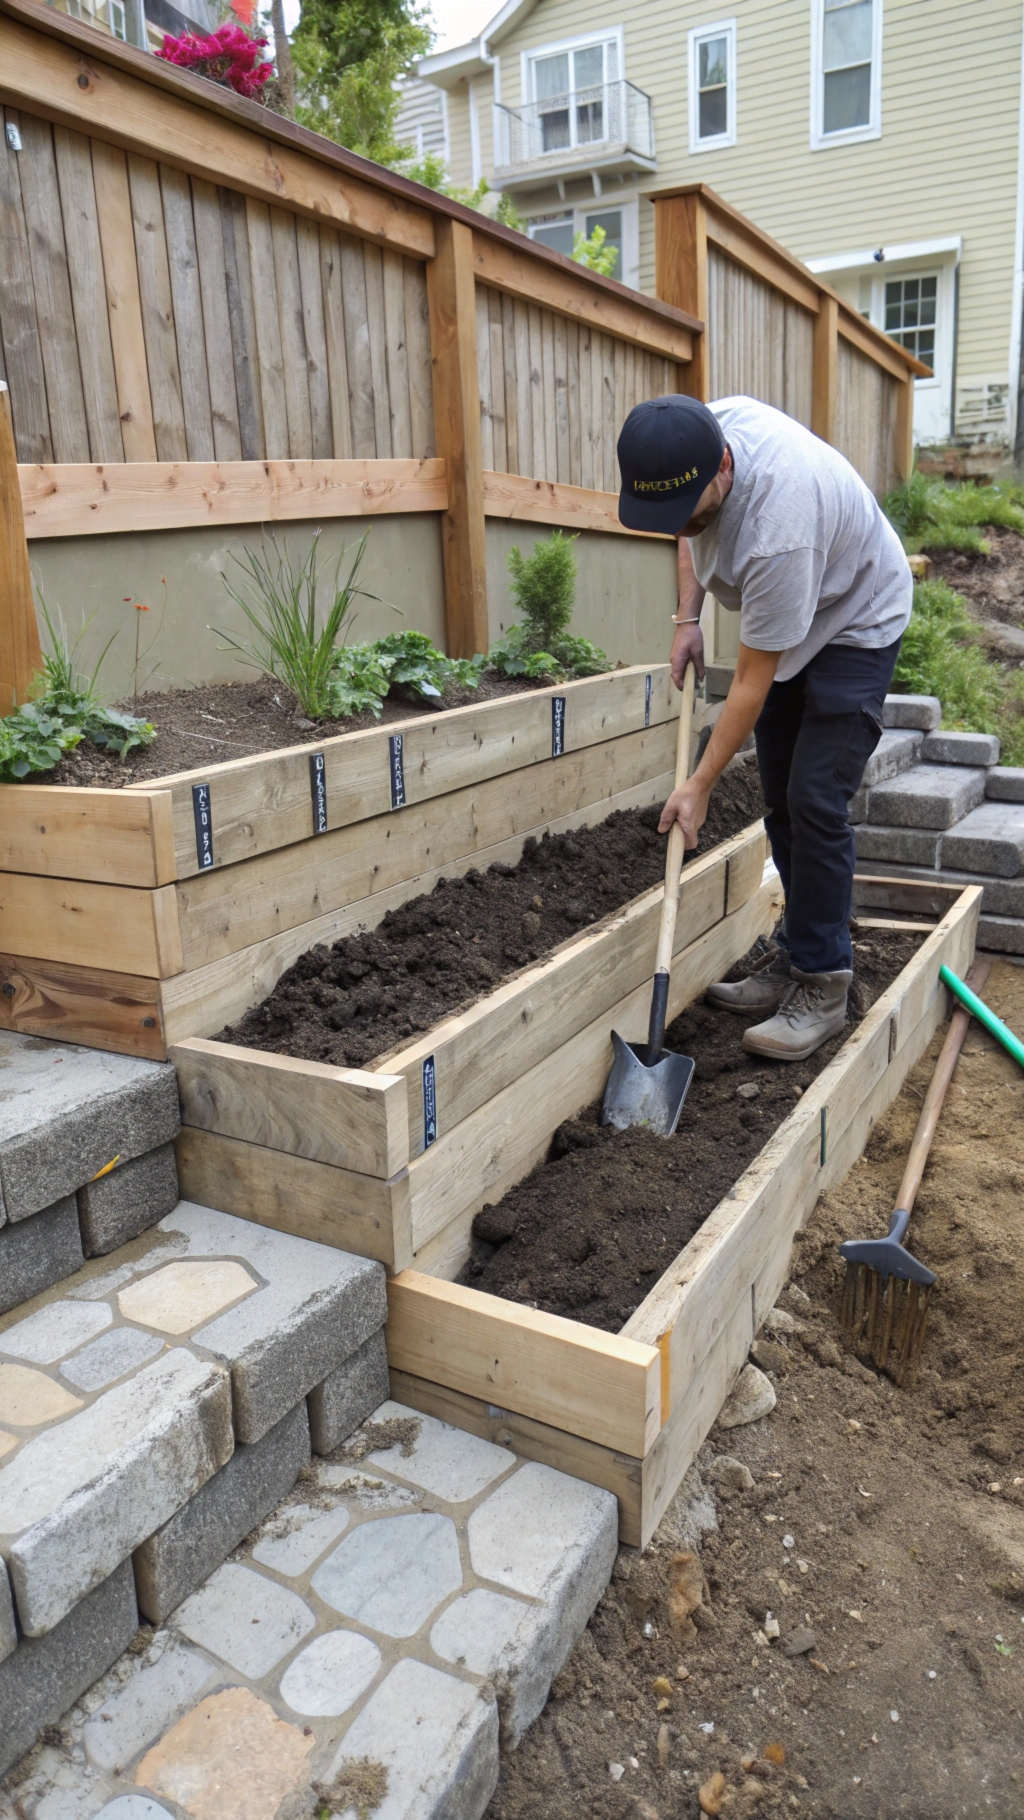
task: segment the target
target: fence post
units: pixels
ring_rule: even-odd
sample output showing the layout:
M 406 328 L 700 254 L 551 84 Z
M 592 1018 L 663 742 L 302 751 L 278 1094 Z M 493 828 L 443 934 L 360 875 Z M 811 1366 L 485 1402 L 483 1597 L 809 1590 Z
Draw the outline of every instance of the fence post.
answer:
M 444 519 L 443 544 L 446 644 L 449 656 L 464 657 L 489 648 L 479 383 L 477 361 L 472 229 L 463 223 L 441 215 L 436 221 L 436 255 L 426 266 L 437 452 L 446 462 L 449 504 Z
M 834 443 L 837 428 L 839 351 L 838 346 L 838 301 L 835 296 L 822 292 L 819 296 L 819 310 L 813 325 L 812 431 L 827 443 Z
M 898 393 L 894 456 L 898 481 L 908 479 L 913 469 L 915 452 L 913 420 L 914 412 L 914 374 L 908 370 Z
M 0 380 L 0 716 L 27 699 L 32 679 L 42 668 L 42 656 L 32 590 L 8 387 Z
M 708 341 L 708 248 L 706 203 L 700 193 L 655 198 L 655 292 L 658 298 L 686 311 L 704 324 L 703 332 L 694 335 L 694 351 L 689 366 L 679 366 L 679 389 L 706 402 L 710 397 L 710 367 Z

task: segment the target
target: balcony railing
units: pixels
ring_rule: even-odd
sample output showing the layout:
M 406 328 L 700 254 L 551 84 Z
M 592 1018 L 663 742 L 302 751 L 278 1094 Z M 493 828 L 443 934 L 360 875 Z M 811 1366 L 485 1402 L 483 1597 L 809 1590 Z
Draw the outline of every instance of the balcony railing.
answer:
M 513 109 L 496 105 L 495 173 L 501 176 L 528 167 L 536 174 L 541 167 L 555 177 L 562 169 L 586 164 L 591 157 L 603 162 L 606 154 L 621 151 L 640 165 L 653 166 L 654 152 L 652 101 L 648 95 L 626 80 L 558 93 Z

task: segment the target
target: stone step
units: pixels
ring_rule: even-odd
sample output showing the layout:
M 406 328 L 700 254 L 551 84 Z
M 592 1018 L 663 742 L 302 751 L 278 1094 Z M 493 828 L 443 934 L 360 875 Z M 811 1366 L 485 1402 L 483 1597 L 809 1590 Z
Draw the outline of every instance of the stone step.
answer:
M 977 943 L 979 949 L 1013 955 L 1024 955 L 1024 918 L 1007 918 L 983 915 L 979 920 Z
M 941 838 L 938 863 L 958 869 L 1012 880 L 1024 873 L 1024 804 L 989 801 L 972 810 Z
M 891 694 L 886 697 L 883 708 L 883 723 L 886 728 L 902 728 L 930 732 L 940 726 L 942 711 L 941 703 L 937 697 Z
M 954 731 L 950 732 L 933 732 L 924 737 L 922 758 L 925 762 L 969 766 L 992 767 L 997 764 L 1001 744 L 995 735 Z
M 893 729 L 884 731 L 877 745 L 867 762 L 862 781 L 862 788 L 873 786 L 905 772 L 917 764 L 921 756 L 925 738 L 921 732 L 907 729 Z
M 864 855 L 886 861 L 880 868 L 881 874 L 901 878 L 917 879 L 929 883 L 942 883 L 954 885 L 962 889 L 972 885 L 980 885 L 983 892 L 981 906 L 983 915 L 1013 919 L 1024 918 L 1024 876 L 1014 879 L 987 877 L 946 867 L 938 868 L 928 865 L 917 865 L 893 861 L 883 855 Z M 857 829 L 858 853 L 861 835 L 873 837 L 889 833 L 902 836 L 906 830 Z
M 944 831 L 950 828 L 985 799 L 985 774 L 982 770 L 943 764 L 919 764 L 895 778 L 870 788 L 868 800 L 868 821 L 877 826 Z
M 1011 767 L 1005 766 L 996 766 L 989 771 L 986 780 L 986 797 L 995 800 L 1018 802 L 1024 802 L 1024 766 Z
M 317 1460 L 273 1513 L 137 1653 L 124 1654 L 25 1768 L 18 1785 L 19 1812 L 30 1820 L 77 1814 L 96 1820 L 168 1820 L 181 1815 L 233 1820 L 272 1820 L 280 1814 L 373 1812 L 374 1820 L 481 1820 L 497 1781 L 500 1744 L 511 1749 L 543 1707 L 549 1689 L 607 1585 L 616 1555 L 617 1519 L 614 1495 L 387 1401 L 331 1460 Z

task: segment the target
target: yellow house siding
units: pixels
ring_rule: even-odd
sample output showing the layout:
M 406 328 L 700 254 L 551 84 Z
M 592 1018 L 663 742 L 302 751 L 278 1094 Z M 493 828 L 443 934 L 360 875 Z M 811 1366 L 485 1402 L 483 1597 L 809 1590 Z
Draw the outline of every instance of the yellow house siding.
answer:
M 470 187 L 472 166 L 470 120 L 469 84 L 464 81 L 448 91 L 448 116 L 449 172 L 452 183 L 458 186 Z

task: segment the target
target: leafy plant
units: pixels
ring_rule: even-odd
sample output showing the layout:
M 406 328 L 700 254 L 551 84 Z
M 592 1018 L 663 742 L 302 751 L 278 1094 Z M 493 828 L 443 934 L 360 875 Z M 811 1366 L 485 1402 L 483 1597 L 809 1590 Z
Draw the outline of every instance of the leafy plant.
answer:
M 950 485 L 915 468 L 907 480 L 887 495 L 883 508 L 910 552 L 946 549 L 985 553 L 988 547 L 978 528 L 987 525 L 1004 526 L 1024 535 L 1024 517 L 1019 490 L 1004 484 L 979 485 L 972 483 Z
M 475 690 L 485 660 L 481 657 L 466 659 L 452 659 L 437 649 L 427 635 L 413 629 L 386 636 L 376 641 L 374 648 L 388 673 L 392 685 L 404 687 L 421 700 L 438 700 L 449 686 Z
M 0 782 L 22 781 L 27 775 L 54 770 L 64 752 L 75 748 L 82 738 L 82 730 L 60 714 L 48 711 L 42 703 L 27 703 L 13 714 L 0 719 Z
M 122 758 L 131 750 L 150 744 L 157 729 L 148 721 L 105 705 L 97 694 L 98 675 L 117 632 L 108 639 L 89 675 L 78 669 L 77 654 L 86 629 L 84 624 L 75 641 L 70 643 L 61 615 L 52 616 L 44 599 L 40 595 L 40 605 L 50 647 L 43 655 L 43 669 L 36 701 L 22 709 L 22 714 L 33 713 L 48 726 L 44 743 L 48 751 L 57 742 L 57 755 L 48 766 L 32 764 L 31 769 L 53 768 L 63 751 L 72 749 L 83 739 Z M 41 750 L 36 740 L 33 750 Z
M 525 557 L 516 545 L 508 553 L 513 595 L 522 618 L 520 624 L 512 626 L 488 654 L 488 664 L 506 675 L 559 680 L 567 676 L 597 674 L 612 667 L 608 656 L 588 639 L 568 633 L 575 597 L 575 537 L 556 529 Z
M 903 692 L 936 695 L 943 705 L 944 726 L 999 735 L 1002 762 L 1013 765 L 1024 762 L 1024 677 L 1018 672 L 1008 672 L 990 660 L 980 645 L 962 597 L 941 580 L 925 580 L 915 585 L 913 614 L 905 632 L 894 677 L 894 687 Z
M 607 233 L 603 226 L 598 223 L 588 237 L 580 231 L 574 235 L 572 255 L 573 260 L 604 276 L 612 276 L 619 258 L 618 247 L 606 245 Z
M 364 643 L 340 648 L 336 653 L 329 688 L 330 713 L 336 719 L 369 711 L 378 719 L 389 687 L 389 676 L 373 644 Z
M 269 43 L 267 37 L 250 35 L 239 23 L 226 22 L 208 35 L 187 31 L 177 36 L 166 33 L 156 55 L 163 60 L 213 81 L 251 99 L 265 100 L 264 87 L 274 76 L 274 64 L 260 55 Z

